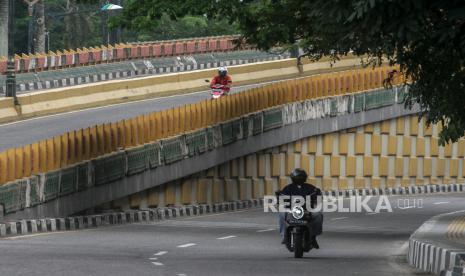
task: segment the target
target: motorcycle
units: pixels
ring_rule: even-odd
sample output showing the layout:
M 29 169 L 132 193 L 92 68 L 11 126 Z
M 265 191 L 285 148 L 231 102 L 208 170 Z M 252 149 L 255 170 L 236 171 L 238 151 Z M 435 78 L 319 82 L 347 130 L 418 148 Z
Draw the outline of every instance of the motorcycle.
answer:
M 289 251 L 294 253 L 294 258 L 302 258 L 304 252 L 309 252 L 313 248 L 311 239 L 312 235 L 312 231 L 310 222 L 312 218 L 312 214 L 301 207 L 300 206 L 296 206 L 289 212 L 285 214 L 285 230 L 284 239 L 286 247 Z
M 217 84 L 212 88 L 211 89 L 211 95 L 213 99 L 217 99 L 222 97 L 226 95 L 224 88 L 224 85 Z M 210 82 L 209 80 L 205 80 L 205 82 Z

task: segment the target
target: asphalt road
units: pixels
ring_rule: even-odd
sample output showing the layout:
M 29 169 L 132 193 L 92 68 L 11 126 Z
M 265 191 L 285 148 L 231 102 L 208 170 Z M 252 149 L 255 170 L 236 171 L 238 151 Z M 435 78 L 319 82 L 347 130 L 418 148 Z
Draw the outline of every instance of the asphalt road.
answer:
M 0 125 L 0 152 L 10 148 L 18 147 L 56 136 L 74 130 L 88 127 L 104 123 L 113 122 L 160 110 L 168 109 L 174 107 L 203 100 L 210 97 L 210 90 L 205 90 L 186 94 L 131 102 L 77 111 L 72 112 L 34 118 Z M 234 87 L 231 93 L 237 93 L 245 90 L 263 85 L 264 83 L 254 84 Z
M 465 209 L 464 194 L 434 194 L 409 197 L 395 196 L 390 198 L 393 213 L 325 213 L 324 233 L 319 239 L 321 248 L 305 254 L 303 259 L 296 259 L 281 245 L 276 228 L 276 214 L 264 213 L 262 208 L 226 213 L 182 218 L 147 224 L 135 224 L 59 233 L 46 233 L 0 240 L 0 275 L 205 275 L 389 275 L 427 275 L 410 268 L 405 261 L 405 257 L 409 235 L 426 220 L 436 214 Z M 422 201 L 422 208 L 414 207 L 402 209 L 396 207 L 406 207 L 404 199 L 408 199 L 411 206 Z M 378 201 L 374 198 L 369 201 L 372 207 Z

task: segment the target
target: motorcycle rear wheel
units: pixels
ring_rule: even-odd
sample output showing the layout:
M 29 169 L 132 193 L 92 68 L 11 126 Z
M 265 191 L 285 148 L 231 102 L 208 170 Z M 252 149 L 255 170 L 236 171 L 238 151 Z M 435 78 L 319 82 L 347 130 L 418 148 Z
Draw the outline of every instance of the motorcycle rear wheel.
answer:
M 297 258 L 302 258 L 303 256 L 304 251 L 303 244 L 303 234 L 301 233 L 295 233 L 294 236 L 294 240 L 293 238 L 294 243 L 293 248 L 294 246 L 294 257 Z

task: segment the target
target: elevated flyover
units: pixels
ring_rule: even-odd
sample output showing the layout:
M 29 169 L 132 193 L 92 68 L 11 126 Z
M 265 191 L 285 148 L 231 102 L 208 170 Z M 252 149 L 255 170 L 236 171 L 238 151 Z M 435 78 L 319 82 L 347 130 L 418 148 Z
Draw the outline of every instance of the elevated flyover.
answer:
M 213 102 L 202 94 L 183 105 L 181 97 L 173 97 L 172 102 L 158 103 L 159 111 L 139 114 L 132 111 L 110 123 L 106 117 L 97 127 L 84 125 L 97 119 L 91 118 L 80 127 L 70 122 L 71 131 L 57 135 L 37 131 L 36 136 L 46 139 L 36 143 L 10 142 L 0 157 L 0 201 L 5 210 L 5 224 L 0 224 L 0 236 L 11 235 L 0 240 L 0 247 L 8 253 L 0 258 L 2 274 L 28 273 L 53 275 L 72 274 L 154 275 L 272 275 L 312 273 L 320 275 L 410 275 L 420 273 L 409 267 L 405 260 L 409 235 L 431 216 L 464 208 L 463 193 L 442 194 L 447 191 L 464 192 L 464 172 L 465 139 L 441 148 L 438 144 L 439 125 L 427 126 L 418 116 L 418 108 L 404 109 L 403 100 L 407 90 L 400 75 L 395 78 L 393 88 L 385 88 L 382 81 L 393 68 L 383 68 L 351 70 L 245 87 L 243 91 Z M 234 206 L 238 203 L 254 202 L 288 183 L 290 169 L 301 166 L 310 172 L 309 180 L 329 194 L 343 195 L 394 194 L 389 200 L 394 213 L 325 213 L 324 235 L 319 239 L 322 249 L 310 252 L 309 258 L 296 262 L 279 243 L 275 215 L 256 209 L 178 218 L 193 210 L 214 211 L 219 206 Z M 53 116 L 2 126 L 3 129 L 30 126 L 33 121 L 56 124 L 63 115 Z M 80 231 L 60 232 L 109 223 L 123 223 L 127 219 L 140 223 Z M 110 209 L 111 213 L 83 216 L 84 211 Z M 107 110 L 121 112 L 125 108 L 109 107 L 103 111 L 86 110 L 96 116 Z M 405 200 L 422 203 L 422 208 L 405 208 Z M 423 259 L 426 245 L 410 253 Z M 137 108 L 152 111 L 142 103 L 131 103 Z M 463 225 L 461 221 L 454 224 L 454 236 Z M 165 214 L 177 215 L 174 220 L 163 220 Z M 16 233 L 33 232 L 30 236 L 12 236 Z M 408 260 L 419 268 L 418 258 Z M 85 118 L 85 112 L 76 112 L 78 118 Z M 52 129 L 59 132 L 63 125 Z

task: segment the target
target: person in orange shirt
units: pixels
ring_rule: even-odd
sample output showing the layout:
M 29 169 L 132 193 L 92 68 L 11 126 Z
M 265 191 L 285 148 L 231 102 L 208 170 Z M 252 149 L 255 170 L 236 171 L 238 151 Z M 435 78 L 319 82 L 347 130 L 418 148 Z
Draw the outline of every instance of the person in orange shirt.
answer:
M 218 75 L 213 78 L 210 83 L 210 87 L 213 89 L 214 88 L 218 88 L 215 86 L 221 86 L 226 96 L 228 94 L 231 88 L 232 82 L 232 78 L 228 75 L 228 71 L 226 67 L 220 67 L 218 70 Z

